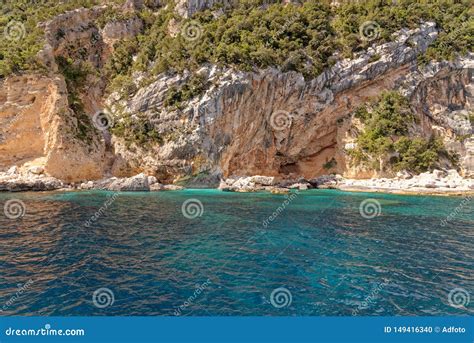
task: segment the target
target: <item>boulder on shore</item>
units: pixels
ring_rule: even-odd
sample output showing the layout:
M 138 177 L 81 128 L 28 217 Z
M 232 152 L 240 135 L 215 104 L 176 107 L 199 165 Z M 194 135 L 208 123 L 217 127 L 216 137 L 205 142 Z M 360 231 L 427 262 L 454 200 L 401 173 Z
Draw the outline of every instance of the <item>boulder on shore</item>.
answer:
M 20 179 L 0 181 L 0 191 L 20 192 L 27 191 L 50 191 L 59 189 L 63 188 L 63 184 L 60 180 L 50 177 L 43 177 L 45 178 L 24 179 Z
M 150 185 L 149 187 L 148 177 L 142 173 L 135 176 L 128 178 L 117 179 L 110 184 L 107 189 L 111 191 L 150 191 Z

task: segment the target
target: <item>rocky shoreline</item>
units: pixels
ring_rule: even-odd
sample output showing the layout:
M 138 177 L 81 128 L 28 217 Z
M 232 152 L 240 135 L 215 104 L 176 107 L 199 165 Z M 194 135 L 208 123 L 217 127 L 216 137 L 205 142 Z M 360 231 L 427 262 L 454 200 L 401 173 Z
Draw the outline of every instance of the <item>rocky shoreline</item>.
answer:
M 435 170 L 432 172 L 428 172 L 417 175 L 413 175 L 407 172 L 399 172 L 395 178 L 350 179 L 345 178 L 339 175 L 326 175 L 310 180 L 306 180 L 302 178 L 297 180 L 286 180 L 277 182 L 275 178 L 258 176 L 239 178 L 231 178 L 221 182 L 219 189 L 225 191 L 240 192 L 270 191 L 273 193 L 284 193 L 288 192 L 292 189 L 304 190 L 313 189 L 336 189 L 353 192 L 375 192 L 401 194 L 448 195 L 457 195 L 474 194 L 474 179 L 461 177 L 456 170 Z
M 345 180 L 337 188 L 346 191 L 375 192 L 399 194 L 437 195 L 459 195 L 474 194 L 474 179 L 463 178 L 454 170 L 443 171 L 439 170 L 435 170 L 431 173 L 424 173 L 413 176 L 407 173 L 398 173 L 397 177 L 392 179 L 380 178 L 382 179 L 358 180 Z
M 259 176 L 233 177 L 222 180 L 218 188 L 223 191 L 244 193 L 265 191 L 274 194 L 286 194 L 294 190 L 302 191 L 312 189 L 336 189 L 354 192 L 377 192 L 401 194 L 448 195 L 457 195 L 474 194 L 474 179 L 461 177 L 456 170 L 435 170 L 431 172 L 413 175 L 407 172 L 399 172 L 395 178 L 348 179 L 338 175 L 326 175 L 309 180 L 303 178 L 282 180 L 275 177 L 265 176 Z M 16 167 L 12 167 L 6 172 L 0 173 L 0 191 L 13 192 L 42 191 L 49 191 L 60 190 L 64 191 L 101 190 L 121 192 L 131 191 L 139 192 L 173 191 L 186 189 L 182 186 L 173 184 L 162 184 L 153 176 L 148 176 L 143 173 L 127 178 L 121 178 L 113 177 L 100 180 L 77 183 L 66 183 L 53 177 L 46 175 L 41 167 L 35 167 L 26 171 L 20 170 Z

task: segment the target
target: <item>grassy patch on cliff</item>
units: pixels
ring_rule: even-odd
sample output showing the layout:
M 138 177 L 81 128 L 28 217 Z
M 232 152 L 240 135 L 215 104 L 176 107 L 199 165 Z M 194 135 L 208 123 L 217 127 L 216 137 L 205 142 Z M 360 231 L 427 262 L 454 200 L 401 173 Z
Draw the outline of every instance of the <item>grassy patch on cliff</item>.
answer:
M 429 138 L 418 137 L 411 131 L 416 123 L 416 118 L 411 110 L 407 99 L 393 91 L 384 93 L 374 101 L 359 108 L 354 114 L 364 125 L 364 129 L 358 136 L 356 140 L 357 145 L 355 149 L 349 150 L 349 154 L 353 159 L 355 163 L 360 163 L 376 170 L 406 170 L 418 173 L 434 169 L 442 157 L 449 159 L 455 166 L 456 162 L 455 156 L 447 152 L 441 140 L 433 136 Z

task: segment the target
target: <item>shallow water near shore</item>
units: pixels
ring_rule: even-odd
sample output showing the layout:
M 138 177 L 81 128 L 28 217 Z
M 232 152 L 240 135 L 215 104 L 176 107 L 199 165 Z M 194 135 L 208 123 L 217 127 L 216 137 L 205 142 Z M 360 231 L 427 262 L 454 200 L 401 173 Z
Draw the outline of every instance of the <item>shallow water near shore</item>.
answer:
M 63 316 L 96 315 L 276 315 L 474 315 L 472 303 L 460 308 L 451 305 L 449 295 L 453 289 L 460 288 L 472 293 L 474 289 L 474 208 L 470 199 L 459 197 L 408 196 L 386 194 L 352 193 L 333 190 L 311 190 L 288 196 L 259 193 L 226 193 L 215 190 L 187 190 L 175 192 L 140 193 L 86 192 L 24 193 L 0 193 L 1 209 L 9 199 L 20 199 L 27 211 L 22 218 L 9 219 L 0 211 L 0 272 L 2 276 L 0 287 L 0 308 L 2 315 L 48 315 Z M 93 293 L 101 288 L 108 288 L 114 298 L 102 307 L 93 301 Z M 280 300 L 271 292 L 286 289 Z M 190 199 L 193 207 L 183 209 L 183 204 Z

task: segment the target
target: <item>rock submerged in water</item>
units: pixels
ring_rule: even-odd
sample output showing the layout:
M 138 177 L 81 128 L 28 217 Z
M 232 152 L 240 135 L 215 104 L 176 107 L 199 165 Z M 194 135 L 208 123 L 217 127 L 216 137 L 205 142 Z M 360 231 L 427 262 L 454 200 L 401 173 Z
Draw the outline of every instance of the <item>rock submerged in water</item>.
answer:
M 176 191 L 185 189 L 184 187 L 176 185 L 164 185 L 160 183 L 156 183 L 152 185 L 150 185 L 150 191 L 154 192 L 159 191 Z
M 275 187 L 270 190 L 271 194 L 287 194 L 291 191 L 287 188 L 285 188 Z
M 219 189 L 226 192 L 236 192 L 247 193 L 261 191 L 268 191 L 274 194 L 287 194 L 291 189 L 306 190 L 313 188 L 312 184 L 303 179 L 277 181 L 275 177 L 261 176 L 232 177 L 222 180 L 218 188 Z
M 163 190 L 168 191 L 176 191 L 185 189 L 184 187 L 176 185 L 164 185 L 163 188 Z

